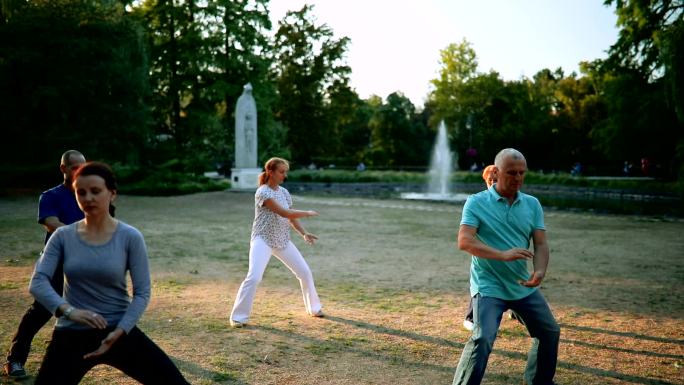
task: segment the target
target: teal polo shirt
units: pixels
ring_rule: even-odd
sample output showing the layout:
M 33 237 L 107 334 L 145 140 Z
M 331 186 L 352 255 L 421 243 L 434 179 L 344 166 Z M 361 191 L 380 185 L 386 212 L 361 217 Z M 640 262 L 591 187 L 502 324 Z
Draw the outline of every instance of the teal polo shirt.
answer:
M 533 196 L 518 192 L 515 201 L 510 206 L 507 199 L 499 195 L 493 185 L 489 189 L 470 196 L 465 203 L 462 215 L 461 224 L 477 228 L 476 236 L 479 240 L 489 246 L 502 251 L 514 248 L 529 248 L 532 235 L 534 230 L 545 230 L 542 207 L 538 200 Z M 520 280 L 526 281 L 530 275 L 526 260 L 517 260 L 508 262 L 482 258 L 473 255 L 471 260 L 470 277 L 470 291 L 472 296 L 479 293 L 483 296 L 499 298 L 505 300 L 515 300 L 523 298 L 533 293 L 538 288 L 529 288 L 519 284 Z

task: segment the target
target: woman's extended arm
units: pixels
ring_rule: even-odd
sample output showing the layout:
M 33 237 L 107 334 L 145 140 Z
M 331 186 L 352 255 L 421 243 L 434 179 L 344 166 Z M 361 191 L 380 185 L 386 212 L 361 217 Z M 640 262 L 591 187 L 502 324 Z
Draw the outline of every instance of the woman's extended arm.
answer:
M 311 210 L 303 210 L 287 209 L 278 204 L 274 199 L 266 199 L 263 204 L 266 207 L 280 216 L 289 219 L 289 220 L 301 218 L 314 216 L 318 215 L 318 212 Z
M 316 235 L 307 232 L 301 224 L 299 220 L 297 219 L 290 219 L 289 221 L 291 225 L 295 230 L 295 231 L 303 237 L 307 244 L 313 245 L 318 238 Z

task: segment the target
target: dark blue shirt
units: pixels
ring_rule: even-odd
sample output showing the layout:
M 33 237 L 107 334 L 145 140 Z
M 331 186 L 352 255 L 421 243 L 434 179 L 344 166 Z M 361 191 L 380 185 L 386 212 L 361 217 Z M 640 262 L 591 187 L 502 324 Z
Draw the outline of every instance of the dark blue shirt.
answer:
M 44 192 L 40 195 L 39 202 L 38 223 L 44 224 L 45 219 L 52 216 L 57 217 L 59 221 L 67 225 L 74 223 L 84 218 L 84 214 L 80 209 L 75 198 L 74 192 L 67 188 L 63 183 L 57 186 Z M 49 239 L 52 233 L 48 232 L 45 237 L 45 243 Z

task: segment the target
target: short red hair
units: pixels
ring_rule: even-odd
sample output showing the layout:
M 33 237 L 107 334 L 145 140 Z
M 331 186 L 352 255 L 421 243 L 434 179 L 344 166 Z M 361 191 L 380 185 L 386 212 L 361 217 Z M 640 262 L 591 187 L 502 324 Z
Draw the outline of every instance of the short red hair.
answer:
M 484 168 L 482 175 L 483 180 L 484 180 L 487 185 L 487 187 L 490 187 L 490 179 L 492 179 L 494 183 L 496 180 L 496 176 L 494 175 L 496 171 L 496 166 L 494 165 L 488 165 L 488 166 Z
M 485 167 L 483 171 L 482 176 L 485 181 L 489 178 L 491 174 L 495 172 L 495 165 L 489 165 Z

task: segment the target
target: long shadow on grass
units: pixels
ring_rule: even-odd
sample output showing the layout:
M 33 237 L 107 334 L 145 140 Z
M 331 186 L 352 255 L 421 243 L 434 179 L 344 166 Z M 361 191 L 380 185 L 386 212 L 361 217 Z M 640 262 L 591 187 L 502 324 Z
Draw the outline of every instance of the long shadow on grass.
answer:
M 310 344 L 317 346 L 326 346 L 333 348 L 337 351 L 343 351 L 356 354 L 361 356 L 375 359 L 379 361 L 388 361 L 392 364 L 402 367 L 407 367 L 423 369 L 429 369 L 438 372 L 453 374 L 456 368 L 422 362 L 410 361 L 396 355 L 385 355 L 372 351 L 352 347 L 345 343 L 328 340 L 323 340 L 311 337 L 298 333 L 269 326 L 263 326 L 259 325 L 258 329 L 283 337 Z M 487 378 L 496 380 L 502 383 L 510 380 L 511 377 L 499 374 L 487 374 Z M 346 320 L 341 318 L 326 315 L 326 319 L 339 322 L 348 321 L 355 325 L 355 321 Z M 431 342 L 432 337 L 420 336 L 425 338 L 420 340 Z M 448 346 L 461 347 L 464 344 L 453 343 Z M 403 334 L 395 334 L 401 336 Z
M 327 315 L 326 319 L 333 321 L 368 330 L 378 333 L 408 338 L 418 341 L 427 342 L 449 347 L 457 347 L 462 348 L 464 344 L 451 341 L 442 338 L 427 336 L 405 331 L 394 329 L 372 324 L 363 321 L 353 320 Z M 603 377 L 617 379 L 639 384 L 650 385 L 675 385 L 675 383 L 652 379 L 644 377 L 630 375 L 612 371 L 559 361 L 558 367 L 592 375 L 598 377 Z M 493 349 L 493 353 L 504 357 L 526 361 L 528 357 L 524 354 L 497 349 Z M 606 348 L 601 345 L 600 348 Z
M 429 368 L 436 371 L 443 372 L 452 372 L 454 368 L 433 364 L 412 361 L 408 361 L 400 357 L 393 355 L 384 355 L 371 351 L 352 347 L 343 342 L 338 342 L 330 340 L 323 340 L 311 337 L 298 333 L 269 326 L 260 326 L 257 328 L 280 336 L 307 342 L 316 346 L 321 346 L 325 345 L 338 350 L 355 353 L 367 357 L 372 357 L 384 361 L 389 361 L 402 366 L 410 367 Z
M 640 339 L 663 343 L 667 343 L 680 345 L 684 345 L 684 340 L 671 339 L 660 337 L 651 336 L 628 332 L 620 332 L 611 330 L 589 327 L 579 326 L 567 324 L 561 324 L 561 327 L 581 331 L 590 332 L 602 334 L 606 334 L 623 337 L 630 338 Z M 683 356 L 678 356 L 676 357 L 680 358 Z
M 182 371 L 190 372 L 204 379 L 210 379 L 214 383 L 224 383 L 230 385 L 248 385 L 248 383 L 237 378 L 229 372 L 215 371 L 206 369 L 197 364 L 197 363 L 181 359 L 177 357 L 173 356 L 174 361 L 180 364 Z
M 684 355 L 671 354 L 654 352 L 649 351 L 628 349 L 595 344 L 576 340 L 562 339 L 561 342 L 563 344 L 571 344 L 585 347 L 595 349 L 611 350 L 617 352 L 635 354 L 639 355 L 643 355 L 653 357 L 676 359 L 684 359 Z

